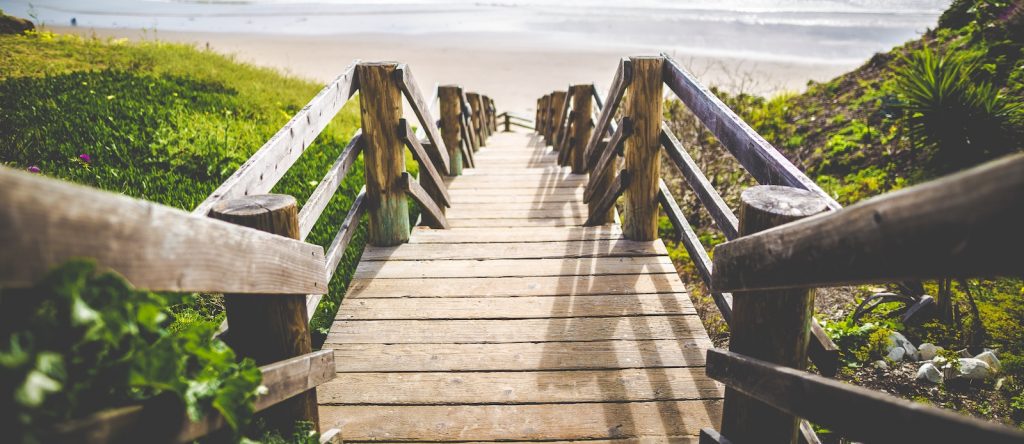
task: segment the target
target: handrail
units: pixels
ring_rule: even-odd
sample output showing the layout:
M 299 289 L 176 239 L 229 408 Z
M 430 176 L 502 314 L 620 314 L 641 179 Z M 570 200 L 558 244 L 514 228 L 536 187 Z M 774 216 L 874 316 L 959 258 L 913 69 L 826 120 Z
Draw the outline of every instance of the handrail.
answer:
M 308 198 L 299 213 L 300 240 L 304 240 L 308 235 L 339 187 L 361 151 L 362 147 L 360 142 L 362 134 L 360 129 L 350 140 L 348 144 Z
M 676 95 L 704 124 L 760 184 L 784 185 L 811 191 L 822 197 L 832 209 L 840 209 L 840 205 L 747 124 L 716 96 L 669 56 L 663 54 L 665 61 L 663 66 L 665 82 Z
M 698 198 L 711 215 L 714 220 L 727 239 L 734 239 L 738 237 L 738 220 L 735 215 L 698 166 L 671 131 L 663 123 L 661 135 L 662 144 L 668 156 L 676 165 L 691 188 L 696 194 Z
M 437 169 L 447 174 L 450 172 L 450 161 L 446 147 L 437 129 L 436 120 L 432 117 L 428 103 L 424 101 L 422 94 L 419 90 L 410 68 L 404 64 L 400 64 L 394 72 L 400 87 L 405 95 L 407 100 L 417 117 L 422 127 L 426 131 L 427 136 L 434 148 L 427 153 Z
M 1024 272 L 1020 261 L 1006 260 L 1024 250 L 1024 235 L 1020 229 L 1020 221 L 1024 220 L 1024 154 L 1017 154 L 934 181 L 875 197 L 835 212 L 803 220 L 722 244 L 715 248 L 713 286 L 718 291 L 813 287 L 956 276 L 1002 275 L 1015 276 Z
M 326 292 L 325 257 L 321 247 L 234 225 L 143 200 L 0 167 L 0 238 L 5 253 L 0 256 L 0 285 L 13 288 L 30 286 L 56 266 L 74 257 L 91 257 L 103 268 L 115 270 L 139 288 L 155 291 L 306 294 Z
M 193 214 L 204 215 L 219 201 L 242 196 L 268 193 L 326 126 L 358 89 L 358 81 L 355 70 L 360 60 L 356 60 L 339 76 L 326 86 L 301 110 L 209 196 L 193 210 Z
M 607 106 L 602 107 L 600 117 L 589 142 L 584 150 L 584 156 L 589 159 L 606 131 L 606 127 L 613 118 L 627 86 L 632 82 L 632 65 L 628 58 L 621 59 L 612 81 L 607 98 Z

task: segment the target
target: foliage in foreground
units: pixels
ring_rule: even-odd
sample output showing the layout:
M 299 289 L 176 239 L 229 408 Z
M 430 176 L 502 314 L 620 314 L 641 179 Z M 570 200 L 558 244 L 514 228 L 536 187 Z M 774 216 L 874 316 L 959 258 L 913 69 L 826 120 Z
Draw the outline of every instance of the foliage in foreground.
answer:
M 138 291 L 114 273 L 97 273 L 93 262 L 73 260 L 53 271 L 34 288 L 26 290 L 6 290 L 0 294 L 0 405 L 5 413 L 0 419 L 6 437 L 14 442 L 42 442 L 41 433 L 58 421 L 83 417 L 106 408 L 116 407 L 163 395 L 173 395 L 184 407 L 190 419 L 197 420 L 208 412 L 219 411 L 233 429 L 238 430 L 249 421 L 261 379 L 260 371 L 250 359 L 237 361 L 233 351 L 213 335 L 216 325 L 211 323 L 180 324 L 173 333 L 167 329 L 175 319 L 168 306 L 181 302 L 185 296 Z

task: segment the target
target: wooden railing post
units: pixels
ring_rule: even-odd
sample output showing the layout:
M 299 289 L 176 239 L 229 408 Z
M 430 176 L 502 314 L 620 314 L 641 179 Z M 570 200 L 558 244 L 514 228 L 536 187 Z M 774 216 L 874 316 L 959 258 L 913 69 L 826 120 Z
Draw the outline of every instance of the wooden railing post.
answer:
M 598 190 L 608 190 L 614 183 L 618 169 L 616 163 L 616 157 L 613 153 L 610 161 L 612 164 L 600 171 L 590 171 L 591 177 L 588 187 L 592 187 Z M 615 211 L 614 206 L 604 209 L 602 214 L 597 214 L 598 209 L 597 200 L 601 197 L 598 193 L 588 205 L 588 220 L 594 221 L 595 224 L 609 224 L 615 222 Z M 598 142 L 596 149 L 601 150 L 609 149 L 606 141 L 603 140 Z
M 558 121 L 561 119 L 567 91 L 554 91 L 551 96 L 551 101 L 549 105 L 550 112 L 547 139 L 548 144 L 557 150 L 557 137 L 562 128 L 562 122 Z
M 453 85 L 439 86 L 439 94 L 441 129 L 441 134 L 447 149 L 450 160 L 450 176 L 457 176 L 462 174 L 464 160 L 462 156 L 461 143 L 461 123 L 459 118 L 461 110 L 460 87 Z
M 625 114 L 631 118 L 633 125 L 632 135 L 624 142 L 625 169 L 630 180 L 624 194 L 623 232 L 626 238 L 639 241 L 652 241 L 656 239 L 659 213 L 658 199 L 660 172 L 660 154 L 661 150 L 660 135 L 662 119 L 663 57 L 631 57 L 632 78 L 625 95 Z
M 814 289 L 734 292 L 729 351 L 777 364 L 798 369 L 805 369 L 806 365 L 814 298 Z M 739 220 L 740 235 L 745 236 L 826 211 L 829 204 L 816 193 L 791 187 L 766 185 L 749 188 L 742 193 Z M 727 388 L 723 410 L 722 434 L 737 444 L 765 442 L 780 443 L 792 443 L 796 441 L 798 429 L 798 418 L 771 407 L 737 391 Z
M 479 141 L 479 146 L 486 146 L 486 141 L 487 135 L 486 131 L 483 127 L 484 123 L 483 114 L 480 95 L 478 93 L 468 92 L 467 96 L 472 112 L 472 118 L 477 137 Z
M 573 130 L 567 136 L 572 137 L 569 141 L 569 161 L 573 174 L 585 174 L 587 170 L 587 161 L 584 151 L 592 134 L 591 117 L 593 110 L 593 100 L 592 91 L 594 87 L 592 84 L 573 85 L 572 108 L 574 121 L 572 125 Z
M 410 225 L 406 192 L 398 186 L 405 170 L 405 149 L 398 136 L 399 121 L 402 116 L 402 103 L 401 92 L 393 79 L 398 64 L 391 62 L 378 63 L 360 63 L 357 68 L 360 87 L 360 102 L 364 147 L 364 159 L 368 210 L 370 221 L 367 240 L 373 246 L 392 246 L 407 242 L 410 232 Z
M 506 112 L 504 115 L 504 132 L 511 132 L 511 119 L 510 115 Z
M 242 295 L 226 294 L 224 300 L 229 329 L 228 340 L 238 356 L 251 358 L 259 365 L 266 365 L 311 352 L 311 339 L 306 316 L 306 295 Z M 211 209 L 210 217 L 293 239 L 299 239 L 300 233 L 296 200 L 292 196 L 273 194 L 247 196 L 221 201 Z M 268 409 L 262 414 L 269 426 L 284 433 L 291 433 L 297 421 L 310 421 L 319 430 L 316 390 L 309 390 Z

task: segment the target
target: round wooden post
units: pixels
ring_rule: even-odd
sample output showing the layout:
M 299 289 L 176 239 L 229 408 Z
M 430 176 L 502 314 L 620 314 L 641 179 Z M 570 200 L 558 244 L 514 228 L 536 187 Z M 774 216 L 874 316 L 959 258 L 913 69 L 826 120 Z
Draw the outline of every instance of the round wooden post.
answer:
M 571 88 L 573 93 L 572 98 L 573 121 L 569 144 L 569 160 L 573 174 L 585 174 L 587 169 L 586 160 L 584 153 L 585 148 L 591 137 L 593 129 L 591 125 L 592 103 L 593 97 L 591 93 L 593 85 L 589 84 L 575 85 Z
M 461 143 L 460 103 L 461 91 L 460 87 L 453 85 L 439 86 L 440 113 L 441 123 L 441 134 L 449 154 L 451 169 L 450 175 L 457 176 L 462 174 L 464 160 L 462 156 Z
M 360 90 L 360 102 L 364 147 L 364 159 L 369 219 L 368 242 L 375 246 L 394 246 L 405 242 L 409 239 L 410 225 L 406 193 L 398 185 L 405 168 L 404 146 L 398 137 L 397 130 L 402 113 L 401 93 L 393 79 L 398 63 L 386 62 L 382 63 L 360 63 L 357 68 Z
M 559 132 L 563 130 L 562 126 L 563 122 L 560 121 L 565 103 L 567 91 L 554 91 L 552 95 L 550 107 L 551 111 L 550 116 L 548 132 L 548 144 L 552 146 L 557 152 L 558 149 L 558 140 Z
M 504 115 L 504 132 L 511 132 L 511 125 L 510 116 L 507 111 Z
M 733 292 L 733 307 L 729 350 L 734 352 L 792 368 L 805 369 L 813 311 L 814 289 Z M 767 185 L 748 188 L 741 195 L 739 230 L 742 237 L 826 211 L 827 203 L 823 198 L 809 191 L 788 187 Z M 759 442 L 788 443 L 797 442 L 798 418 L 785 413 L 727 387 L 723 409 L 722 434 L 738 444 Z
M 311 352 L 311 339 L 306 316 L 306 295 L 246 295 L 225 294 L 226 314 L 229 328 L 228 341 L 238 356 L 251 358 L 259 365 L 269 364 Z M 299 239 L 298 213 L 296 199 L 287 195 L 270 194 L 248 196 L 222 201 L 212 208 L 209 216 L 217 219 L 294 239 Z M 261 414 L 271 427 L 284 433 L 291 433 L 296 421 L 311 421 L 319 431 L 317 399 L 315 390 L 309 390 L 270 408 Z
M 656 239 L 659 213 L 658 201 L 660 166 L 663 79 L 662 68 L 664 59 L 660 57 L 631 57 L 633 76 L 625 95 L 625 111 L 633 123 L 633 133 L 624 143 L 625 168 L 629 175 L 630 181 L 624 193 L 623 231 L 626 238 L 639 241 L 652 241 Z
M 601 172 L 591 172 L 591 178 L 588 187 L 593 187 L 598 190 L 606 190 L 611 187 L 619 170 L 617 166 L 617 156 L 612 154 L 611 164 Z M 588 218 L 603 224 L 615 223 L 615 211 L 614 206 L 608 208 L 604 214 L 595 217 L 595 212 L 597 208 L 596 201 L 601 196 L 594 196 L 588 207 Z M 599 152 L 607 149 L 607 141 L 601 139 L 596 147 Z
M 470 92 L 467 96 L 472 111 L 471 113 L 473 122 L 477 137 L 480 142 L 479 144 L 481 147 L 486 146 L 486 131 L 483 127 L 484 122 L 482 114 L 483 112 L 479 94 Z
M 534 126 L 535 131 L 539 133 L 541 130 L 541 111 L 542 109 L 543 97 L 537 98 L 537 103 L 535 113 Z
M 536 129 L 538 134 L 544 137 L 546 133 L 547 113 L 547 109 L 550 99 L 550 95 L 544 95 L 541 99 L 538 111 L 538 118 L 536 121 Z

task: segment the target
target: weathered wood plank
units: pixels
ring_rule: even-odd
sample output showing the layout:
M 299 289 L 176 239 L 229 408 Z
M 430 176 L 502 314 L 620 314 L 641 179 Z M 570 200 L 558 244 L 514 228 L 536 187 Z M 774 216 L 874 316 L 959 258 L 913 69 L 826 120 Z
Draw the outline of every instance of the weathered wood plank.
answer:
M 526 371 L 647 368 L 700 367 L 704 365 L 706 350 L 713 346 L 709 339 L 680 339 L 676 340 L 560 342 L 485 344 L 364 344 L 324 345 L 325 349 L 334 348 L 338 372 L 410 372 L 433 371 L 457 372 L 476 371 Z
M 300 240 L 305 240 L 344 179 L 352 165 L 358 157 L 362 148 L 360 142 L 362 133 L 360 129 L 353 137 L 312 193 L 303 205 L 299 213 Z
M 590 203 L 590 213 L 585 225 L 591 226 L 605 223 L 604 215 L 613 208 L 617 200 L 624 192 L 627 189 L 632 178 L 627 170 L 623 169 L 615 178 L 608 188 L 602 191 L 601 197 L 596 201 Z
M 595 151 L 596 161 L 590 163 L 590 173 L 587 190 L 584 195 L 584 202 L 588 203 L 597 190 L 605 189 L 610 185 L 612 176 L 606 173 L 609 168 L 615 168 L 616 160 L 617 156 L 622 153 L 622 145 L 632 132 L 632 125 L 628 117 L 623 119 L 622 123 L 610 139 L 606 145 L 599 145 L 600 149 Z
M 474 260 L 458 260 L 376 261 L 360 262 L 355 273 L 355 278 L 389 279 L 396 278 L 427 278 L 561 276 L 600 275 L 609 274 L 676 273 L 671 261 L 667 256 L 649 256 L 645 257 L 615 257 L 520 260 L 512 259 L 478 261 Z
M 666 293 L 623 296 L 617 295 L 556 296 L 509 298 L 505 297 L 457 298 L 355 298 L 345 301 L 337 315 L 337 320 L 436 319 L 531 319 L 554 318 L 697 314 L 686 293 Z
M 601 112 L 600 117 L 591 138 L 586 147 L 584 157 L 591 158 L 595 149 L 600 141 L 604 136 L 608 126 L 616 113 L 626 88 L 632 82 L 632 62 L 627 58 L 622 58 L 610 85 L 606 103 L 601 108 Z
M 474 189 L 452 190 L 448 193 L 457 201 L 463 203 L 473 203 L 481 201 L 493 201 L 494 197 L 506 196 L 510 199 L 518 199 L 518 201 L 539 202 L 572 202 L 581 200 L 584 190 L 580 188 L 559 188 L 537 189 L 498 189 L 478 188 Z
M 5 250 L 0 256 L 0 285 L 13 288 L 30 286 L 53 268 L 71 258 L 91 257 L 103 268 L 114 270 L 139 288 L 161 291 L 259 293 L 322 293 L 327 291 L 324 253 L 321 247 L 226 223 L 161 205 L 0 167 L 0 243 Z
M 653 242 L 640 242 L 625 240 L 589 240 L 583 241 L 528 242 L 480 243 L 413 243 L 390 247 L 366 247 L 360 260 L 371 261 L 431 260 L 472 259 L 524 259 L 647 256 L 654 256 L 664 254 L 664 250 L 655 246 Z
M 262 194 L 270 192 L 274 186 L 322 131 L 347 101 L 359 88 L 356 76 L 356 67 L 360 61 L 356 60 L 339 76 L 327 85 L 305 106 L 297 113 L 273 136 L 194 210 L 193 214 L 204 215 L 220 200 L 247 195 Z
M 427 192 L 434 198 L 439 200 L 438 204 L 447 207 L 451 207 L 451 199 L 447 192 L 447 188 L 444 180 L 429 158 L 425 149 L 419 142 L 414 135 L 408 123 L 405 119 L 400 119 L 398 126 L 398 136 L 410 150 L 420 167 L 420 172 L 421 180 Z
M 402 177 L 400 186 L 404 188 L 411 198 L 416 201 L 424 212 L 425 216 L 429 215 L 429 217 L 424 217 L 425 224 L 435 229 L 447 229 L 449 226 L 444 212 L 433 199 L 411 176 L 408 172 L 404 172 Z
M 668 128 L 663 123 L 661 131 L 661 142 L 670 159 L 675 163 L 690 187 L 707 210 L 727 239 L 734 239 L 738 237 L 738 219 L 715 189 L 696 163 Z
M 343 257 L 352 238 L 357 230 L 363 214 L 366 212 L 366 188 L 365 185 L 355 199 L 326 253 L 326 260 L 327 282 L 331 280 L 340 262 Z M 323 295 L 312 294 L 306 296 L 307 318 L 311 320 Z
M 499 228 L 514 227 L 574 227 L 582 225 L 585 221 L 585 217 L 578 218 L 535 218 L 513 219 L 469 219 L 463 218 L 450 220 L 448 224 L 453 228 L 501 227 Z
M 668 55 L 663 54 L 664 62 L 664 81 L 676 95 L 704 124 L 760 184 L 785 185 L 811 191 L 826 199 L 831 209 L 840 209 L 840 205 L 787 159 L 708 89 Z
M 503 406 L 390 406 L 386 408 L 350 406 L 322 406 L 325 422 L 341 429 L 347 441 L 374 440 L 403 441 L 459 441 L 522 440 L 527 441 L 567 439 L 652 438 L 698 436 L 700 425 L 718 423 L 721 401 L 675 401 L 668 402 L 553 404 Z
M 716 247 L 713 287 L 732 291 L 756 289 L 829 286 L 949 276 L 1018 276 L 1023 271 L 1021 261 L 1006 260 L 1024 250 L 1024 233 L 1019 226 L 1024 217 L 1024 154 L 1017 154 L 941 179 L 873 198 L 840 210 L 725 243 Z
M 572 177 L 564 178 L 555 176 L 543 177 L 524 176 L 513 178 L 496 177 L 490 180 L 484 180 L 478 176 L 470 177 L 463 176 L 451 181 L 448 188 L 453 190 L 470 189 L 474 189 L 497 188 L 501 189 L 518 188 L 525 188 L 542 191 L 554 188 L 582 188 L 586 183 L 586 179 L 582 177 Z
M 449 157 L 447 148 L 436 126 L 436 121 L 431 114 L 429 103 L 425 102 L 409 66 L 401 63 L 394 71 L 395 78 L 419 121 L 422 129 L 424 129 L 433 147 L 428 153 L 429 159 L 437 169 L 447 175 L 451 170 Z M 429 160 L 424 159 L 420 162 Z
M 479 372 L 457 373 L 438 372 L 418 373 L 345 373 L 318 388 L 318 398 L 321 404 L 338 405 L 438 405 L 463 404 L 510 404 L 645 401 L 674 401 L 716 398 L 722 397 L 723 389 L 720 384 L 704 375 L 702 369 L 685 368 L 582 371 L 506 372 Z
M 616 225 L 604 225 L 591 227 L 513 227 L 497 230 L 486 228 L 467 228 L 444 230 L 433 230 L 421 227 L 415 228 L 409 244 L 426 244 L 437 243 L 446 244 L 469 243 L 503 243 L 507 242 L 520 243 L 530 242 L 537 243 L 560 241 L 599 241 L 624 239 L 621 233 L 621 229 Z
M 461 278 L 435 279 L 427 281 L 420 279 L 373 279 L 355 278 L 351 281 L 347 298 L 364 297 L 436 297 L 519 296 L 606 294 L 627 294 L 673 292 L 686 292 L 685 288 L 676 273 L 666 273 L 664 274 L 649 274 L 582 276 L 568 278 L 563 276 L 518 277 L 504 278 Z
M 449 212 L 449 219 L 502 219 L 506 220 L 517 219 L 541 219 L 554 218 L 570 220 L 576 224 L 582 224 L 586 219 L 587 209 L 582 210 L 571 208 L 512 209 L 492 210 L 476 208 L 457 207 Z
M 1019 443 L 1024 441 L 1024 434 L 1021 430 L 959 414 L 927 405 L 897 398 L 890 395 L 722 350 L 710 349 L 707 354 L 707 374 L 732 388 L 791 414 L 825 426 L 847 438 L 880 443 L 937 442 Z
M 671 316 L 643 316 L 596 318 L 534 319 L 500 320 L 461 320 L 335 321 L 325 343 L 340 344 L 367 343 L 497 343 L 520 342 L 568 342 L 614 340 L 699 339 L 707 338 L 699 318 L 694 315 L 675 315 Z

